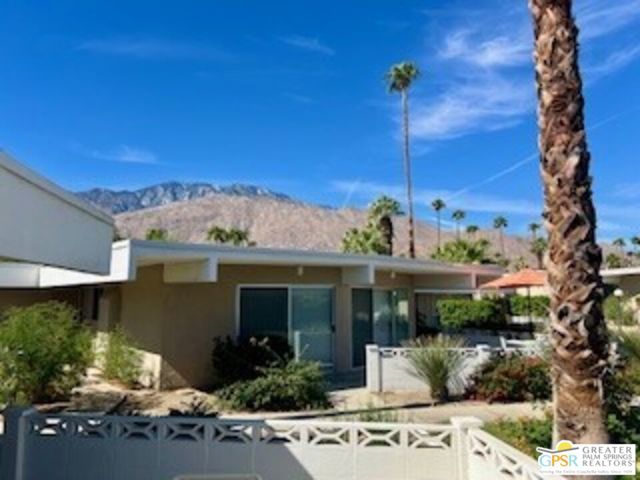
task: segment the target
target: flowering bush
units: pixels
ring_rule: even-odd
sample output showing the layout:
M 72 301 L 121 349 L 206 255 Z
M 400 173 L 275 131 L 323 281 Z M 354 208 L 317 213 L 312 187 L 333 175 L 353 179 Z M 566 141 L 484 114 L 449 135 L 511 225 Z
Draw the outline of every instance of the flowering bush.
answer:
M 550 366 L 546 360 L 540 357 L 524 356 L 516 354 L 509 355 L 496 355 L 483 365 L 473 377 L 472 385 L 469 391 L 469 395 L 474 398 L 482 399 L 492 402 L 496 401 L 505 402 L 543 400 L 550 398 L 551 392 Z

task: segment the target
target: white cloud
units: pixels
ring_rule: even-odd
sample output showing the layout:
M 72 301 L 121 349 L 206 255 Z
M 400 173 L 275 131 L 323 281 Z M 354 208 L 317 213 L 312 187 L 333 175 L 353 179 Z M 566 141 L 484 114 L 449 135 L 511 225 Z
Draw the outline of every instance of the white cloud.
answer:
M 220 60 L 230 57 L 227 53 L 212 47 L 193 43 L 151 38 L 120 38 L 93 39 L 80 44 L 76 49 L 95 53 L 151 59 L 187 59 Z
M 640 0 L 618 0 L 610 2 L 604 2 L 601 0 L 581 0 L 575 2 L 575 13 L 580 29 L 580 38 L 582 41 L 589 40 L 603 36 L 626 27 L 640 19 Z
M 297 35 L 293 35 L 291 36 L 281 37 L 280 39 L 283 43 L 301 49 L 322 54 L 331 56 L 335 55 L 335 50 L 323 43 L 317 38 L 308 37 Z
M 314 100 L 310 97 L 303 95 L 291 92 L 284 92 L 283 95 L 287 98 L 297 103 L 304 104 L 310 104 L 314 103 Z
M 603 77 L 611 74 L 627 66 L 640 57 L 640 43 L 626 48 L 620 51 L 616 51 L 612 53 L 599 63 L 585 68 L 585 75 L 590 82 L 595 81 Z
M 534 90 L 530 82 L 519 82 L 493 73 L 477 72 L 473 78 L 457 81 L 455 88 L 448 88 L 436 101 L 416 106 L 411 128 L 414 136 L 421 139 L 445 139 L 457 137 L 476 131 L 489 131 L 502 129 L 516 124 L 521 121 L 522 115 L 531 110 L 534 100 Z
M 111 151 L 90 150 L 82 150 L 82 153 L 94 159 L 124 163 L 142 164 L 151 165 L 158 164 L 158 159 L 156 154 L 150 151 L 136 147 L 132 147 L 127 145 L 123 145 Z
M 635 199 L 640 198 L 640 182 L 630 182 L 628 183 L 624 183 L 616 186 L 613 193 L 615 197 L 626 199 Z
M 439 91 L 428 90 L 426 94 L 415 92 L 413 104 L 413 136 L 419 140 L 436 140 L 449 139 L 476 132 L 498 130 L 514 126 L 526 115 L 533 113 L 535 105 L 535 91 L 532 60 L 533 46 L 531 22 L 525 2 L 516 8 L 510 3 L 498 5 L 494 2 L 483 10 L 475 12 L 471 23 L 468 13 L 458 15 L 449 21 L 448 30 L 441 45 L 436 46 L 434 55 L 426 60 L 432 70 L 439 72 L 438 77 L 446 79 Z M 614 2 L 603 2 L 599 0 L 576 0 L 576 17 L 581 30 L 580 40 L 587 44 L 625 28 L 640 20 L 640 0 L 621 0 Z M 603 47 L 593 53 L 596 57 L 604 54 L 605 58 L 591 58 L 591 64 L 583 64 L 586 80 L 593 82 L 624 67 L 640 57 L 640 45 L 612 52 Z
M 447 60 L 460 60 L 481 67 L 510 66 L 519 65 L 531 58 L 531 48 L 523 42 L 504 35 L 482 40 L 476 44 L 473 33 L 468 30 L 458 30 L 447 36 L 443 47 L 438 53 L 439 58 Z

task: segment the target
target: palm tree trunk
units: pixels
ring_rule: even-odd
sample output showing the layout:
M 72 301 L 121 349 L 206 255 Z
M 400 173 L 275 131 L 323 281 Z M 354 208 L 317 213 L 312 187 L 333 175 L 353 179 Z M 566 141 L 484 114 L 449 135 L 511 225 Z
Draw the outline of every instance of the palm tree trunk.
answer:
M 441 215 L 439 210 L 435 213 L 437 213 L 437 252 L 439 253 L 441 249 Z
M 504 233 L 503 228 L 500 228 L 499 232 L 501 249 L 501 253 L 503 258 L 506 258 L 505 251 L 504 237 Z
M 409 254 L 410 258 L 416 258 L 415 249 L 414 214 L 413 201 L 413 193 L 409 143 L 409 121 L 408 98 L 408 92 L 405 88 L 402 92 L 403 126 L 403 154 L 407 193 L 408 209 L 408 225 L 409 247 Z
M 603 255 L 595 240 L 596 219 L 589 174 L 590 155 L 588 151 L 584 126 L 582 84 L 578 64 L 577 28 L 571 14 L 571 0 L 529 0 L 534 22 L 536 76 L 538 95 L 539 144 L 545 199 L 545 225 L 549 232 L 549 247 L 546 263 L 551 300 L 552 373 L 554 390 L 554 439 L 566 439 L 578 443 L 606 443 L 608 439 L 603 398 L 603 383 L 608 357 L 608 339 L 602 310 L 603 286 L 599 271 Z

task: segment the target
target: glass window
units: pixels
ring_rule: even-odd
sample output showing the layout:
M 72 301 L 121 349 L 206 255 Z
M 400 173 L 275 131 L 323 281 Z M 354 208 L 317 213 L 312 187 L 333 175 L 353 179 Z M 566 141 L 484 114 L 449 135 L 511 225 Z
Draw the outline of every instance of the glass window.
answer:
M 280 336 L 288 339 L 288 292 L 286 288 L 242 288 L 240 294 L 240 339 L 247 339 L 253 337 Z
M 332 363 L 333 302 L 333 290 L 326 288 L 292 288 L 291 293 L 292 315 L 290 341 L 293 346 L 297 358 L 302 358 L 316 361 L 327 364 Z
M 371 342 L 381 346 L 392 346 L 399 345 L 410 337 L 408 289 L 385 290 L 363 289 L 352 289 L 352 359 L 354 367 L 363 366 L 365 361 L 365 346 Z
M 364 366 L 365 360 L 365 348 L 367 344 L 372 343 L 373 336 L 372 327 L 372 289 L 352 289 L 352 361 L 354 367 Z
M 373 290 L 373 339 L 374 343 L 380 346 L 391 346 L 393 343 L 393 318 L 394 316 L 392 298 L 392 291 L 388 290 Z

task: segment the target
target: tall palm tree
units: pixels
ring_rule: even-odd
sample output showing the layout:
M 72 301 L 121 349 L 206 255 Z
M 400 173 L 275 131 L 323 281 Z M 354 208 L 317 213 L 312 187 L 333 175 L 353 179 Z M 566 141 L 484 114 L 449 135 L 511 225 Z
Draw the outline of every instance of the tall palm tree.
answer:
M 441 247 L 441 212 L 446 206 L 445 202 L 442 199 L 438 198 L 433 201 L 431 205 L 436 213 L 437 219 L 437 252 L 439 252 Z
M 466 232 L 469 237 L 471 238 L 475 238 L 476 233 L 479 231 L 479 227 L 476 225 L 468 225 L 466 228 Z
M 504 229 L 508 226 L 508 220 L 503 216 L 499 216 L 494 219 L 493 225 L 499 232 L 501 254 L 504 259 L 505 255 L 504 233 Z
M 416 64 L 412 62 L 402 62 L 392 66 L 385 76 L 388 84 L 388 89 L 390 93 L 400 93 L 402 102 L 403 130 L 403 157 L 406 182 L 408 213 L 408 222 L 409 254 L 410 258 L 415 258 L 415 239 L 414 222 L 413 191 L 411 170 L 409 140 L 409 118 L 408 95 L 409 89 L 414 80 L 419 76 L 420 72 Z
M 538 223 L 533 222 L 528 225 L 528 228 L 532 235 L 532 242 L 535 242 L 537 239 L 537 233 L 538 231 L 541 227 L 542 226 Z
M 544 217 L 549 236 L 549 252 L 546 258 L 551 303 L 550 307 L 551 329 L 554 426 L 554 439 L 565 439 L 577 443 L 608 443 L 608 435 L 605 425 L 605 412 L 603 388 L 609 349 L 602 307 L 604 292 L 603 283 L 599 272 L 602 259 L 601 251 L 596 242 L 596 218 L 589 171 L 590 160 L 584 123 L 584 100 L 578 62 L 578 30 L 572 17 L 572 0 L 530 0 L 534 28 L 540 158 L 545 201 Z
M 376 228 L 379 230 L 384 254 L 389 255 L 393 255 L 393 243 L 394 231 L 392 217 L 402 214 L 401 206 L 398 201 L 388 196 L 384 195 L 374 201 L 369 208 L 369 218 L 371 222 L 375 223 Z
M 464 219 L 466 217 L 466 213 L 462 210 L 458 209 L 459 210 L 455 210 L 452 214 L 452 218 L 456 223 L 456 239 L 460 241 L 460 224 Z

